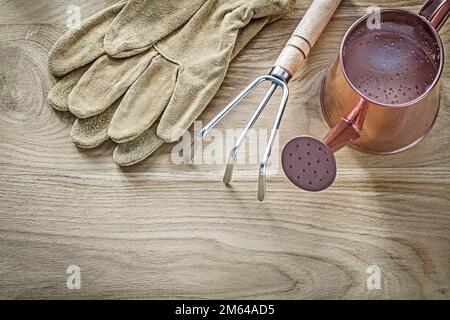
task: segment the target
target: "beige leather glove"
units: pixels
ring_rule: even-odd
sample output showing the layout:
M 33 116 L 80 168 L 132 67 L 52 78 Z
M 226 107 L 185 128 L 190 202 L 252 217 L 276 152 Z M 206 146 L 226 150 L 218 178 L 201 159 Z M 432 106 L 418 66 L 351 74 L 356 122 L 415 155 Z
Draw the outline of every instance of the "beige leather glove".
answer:
M 265 25 L 293 8 L 295 0 L 167 0 L 163 2 L 155 0 L 130 0 L 126 4 L 120 3 L 101 12 L 86 21 L 79 30 L 69 32 L 56 43 L 49 57 L 50 69 L 55 76 L 67 75 L 49 94 L 49 100 L 60 110 L 69 110 L 79 118 L 72 129 L 72 138 L 78 146 L 86 148 L 98 146 L 110 137 L 119 144 L 114 153 L 114 159 L 120 165 L 132 165 L 148 157 L 164 142 L 173 142 L 179 139 L 205 108 L 220 87 L 231 60 Z

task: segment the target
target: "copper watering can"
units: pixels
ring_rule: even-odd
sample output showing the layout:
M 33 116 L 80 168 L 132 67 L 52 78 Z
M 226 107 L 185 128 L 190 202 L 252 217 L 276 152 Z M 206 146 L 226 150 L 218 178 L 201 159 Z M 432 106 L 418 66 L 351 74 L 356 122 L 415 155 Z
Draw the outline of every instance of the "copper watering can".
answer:
M 442 41 L 438 32 L 450 14 L 450 0 L 429 0 L 418 14 L 404 9 L 388 9 L 366 15 L 353 24 L 344 37 L 337 60 L 329 69 L 324 78 L 321 94 L 321 107 L 326 120 L 332 128 L 323 141 L 308 136 L 298 137 L 290 141 L 283 150 L 282 161 L 284 171 L 292 183 L 307 191 L 319 191 L 329 187 L 333 182 L 337 172 L 334 152 L 347 145 L 363 152 L 374 154 L 394 154 L 408 149 L 419 143 L 432 128 L 438 114 L 440 102 L 440 78 L 444 64 L 444 53 Z M 376 18 L 377 13 L 380 21 L 376 28 L 370 28 L 370 22 Z

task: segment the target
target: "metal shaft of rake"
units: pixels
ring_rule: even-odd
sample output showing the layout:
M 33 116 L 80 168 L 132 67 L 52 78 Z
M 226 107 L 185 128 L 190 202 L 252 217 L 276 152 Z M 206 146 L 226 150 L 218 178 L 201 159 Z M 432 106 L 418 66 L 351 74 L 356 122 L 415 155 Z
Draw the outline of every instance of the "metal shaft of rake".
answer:
M 234 167 L 239 150 L 242 144 L 248 136 L 251 130 L 264 109 L 269 101 L 273 95 L 275 91 L 278 86 L 276 83 L 272 83 L 271 87 L 269 89 L 258 107 L 255 111 L 243 130 L 237 141 L 230 151 L 223 180 L 224 183 L 229 184 L 232 178 Z
M 272 128 L 268 143 L 261 162 L 259 171 L 258 188 L 258 200 L 263 201 L 265 197 L 266 191 L 266 173 L 269 160 L 272 150 L 283 116 L 289 97 L 289 89 L 286 83 L 282 82 L 281 86 L 283 93 L 282 99 Z

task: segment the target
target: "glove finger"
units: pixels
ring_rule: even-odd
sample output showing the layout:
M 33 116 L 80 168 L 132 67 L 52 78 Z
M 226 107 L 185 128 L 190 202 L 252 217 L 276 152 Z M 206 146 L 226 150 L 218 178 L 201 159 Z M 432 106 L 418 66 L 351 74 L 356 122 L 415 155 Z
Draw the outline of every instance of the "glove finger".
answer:
M 283 15 L 293 10 L 296 4 L 297 0 L 253 0 L 246 3 L 247 12 L 251 15 L 253 19 L 257 19 L 272 16 Z
M 59 111 L 69 111 L 68 102 L 68 98 L 70 93 L 87 70 L 89 69 L 90 65 L 88 65 L 77 69 L 73 71 L 68 74 L 57 83 L 49 92 L 48 97 L 48 101 L 52 104 L 53 108 Z
M 133 140 L 139 136 L 150 127 L 160 116 L 166 107 L 173 93 L 179 67 L 161 56 L 157 56 L 152 61 L 149 67 L 141 76 L 130 88 L 127 92 L 121 104 L 113 117 L 109 131 L 109 137 L 118 143 L 122 143 Z
M 255 19 L 251 21 L 248 25 L 241 29 L 239 31 L 235 46 L 232 55 L 233 60 L 239 53 L 248 43 L 251 39 L 257 35 L 269 22 L 269 18 L 267 17 L 265 18 Z
M 196 74 L 186 71 L 179 75 L 173 96 L 170 101 L 161 118 L 157 131 L 158 136 L 166 142 L 173 142 L 178 140 L 186 131 L 209 103 L 219 88 L 224 78 L 226 70 L 223 68 L 212 68 L 207 72 L 199 72 Z
M 85 148 L 85 149 L 97 147 L 109 139 L 108 134 L 108 129 L 112 118 L 116 110 L 120 103 L 120 99 L 112 104 L 107 110 L 100 114 L 96 116 L 90 118 L 84 119 L 78 119 L 75 121 L 71 131 L 71 137 L 74 143 L 80 148 Z
M 118 144 L 114 152 L 113 157 L 114 161 L 120 166 L 130 166 L 138 163 L 144 160 L 154 153 L 156 150 L 164 144 L 164 141 L 159 138 L 156 133 L 157 124 L 155 124 L 140 136 L 134 140 L 122 144 Z
M 99 58 L 83 76 L 69 95 L 69 108 L 72 114 L 79 118 L 89 118 L 99 114 L 105 110 L 125 93 L 128 89 L 141 75 L 147 68 L 151 61 L 157 54 L 155 50 L 150 50 L 142 54 L 124 59 L 115 59 L 105 55 Z
M 106 51 L 111 57 L 128 57 L 147 50 L 151 46 L 161 39 L 167 36 L 187 22 L 199 9 L 207 0 L 168 0 L 164 1 L 154 0 L 130 0 L 114 21 L 106 34 L 104 43 Z
M 103 45 L 104 36 L 113 20 L 124 6 L 126 2 L 121 2 L 106 9 L 94 15 L 83 22 L 80 28 L 71 30 L 66 33 L 55 43 L 50 52 L 48 60 L 50 72 L 54 75 L 60 77 L 65 75 L 72 71 L 90 63 L 105 53 Z

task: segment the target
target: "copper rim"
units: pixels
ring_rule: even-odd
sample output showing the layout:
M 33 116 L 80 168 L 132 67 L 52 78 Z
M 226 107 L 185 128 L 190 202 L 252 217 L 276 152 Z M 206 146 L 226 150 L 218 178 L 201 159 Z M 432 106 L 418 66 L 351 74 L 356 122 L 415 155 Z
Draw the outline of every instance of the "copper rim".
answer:
M 417 98 L 406 103 L 393 105 L 391 104 L 384 104 L 376 101 L 366 96 L 359 90 L 353 84 L 349 79 L 346 71 L 344 67 L 344 63 L 343 50 L 345 43 L 348 38 L 357 27 L 364 21 L 374 14 L 374 13 L 367 14 L 356 21 L 349 29 L 346 33 L 342 41 L 340 48 L 339 58 L 343 74 L 347 82 L 352 88 L 356 92 L 363 98 L 373 104 L 389 108 L 398 108 L 407 107 L 412 105 L 424 99 L 436 85 L 439 81 L 443 71 L 445 57 L 443 44 L 441 38 L 436 30 L 427 19 L 420 15 L 416 13 L 409 10 L 401 9 L 384 9 L 380 11 L 380 14 L 390 12 L 401 14 L 407 14 L 412 15 L 422 20 L 422 21 L 427 27 L 433 35 L 439 47 L 440 55 L 440 60 L 439 69 L 434 80 L 432 84 L 422 95 Z

